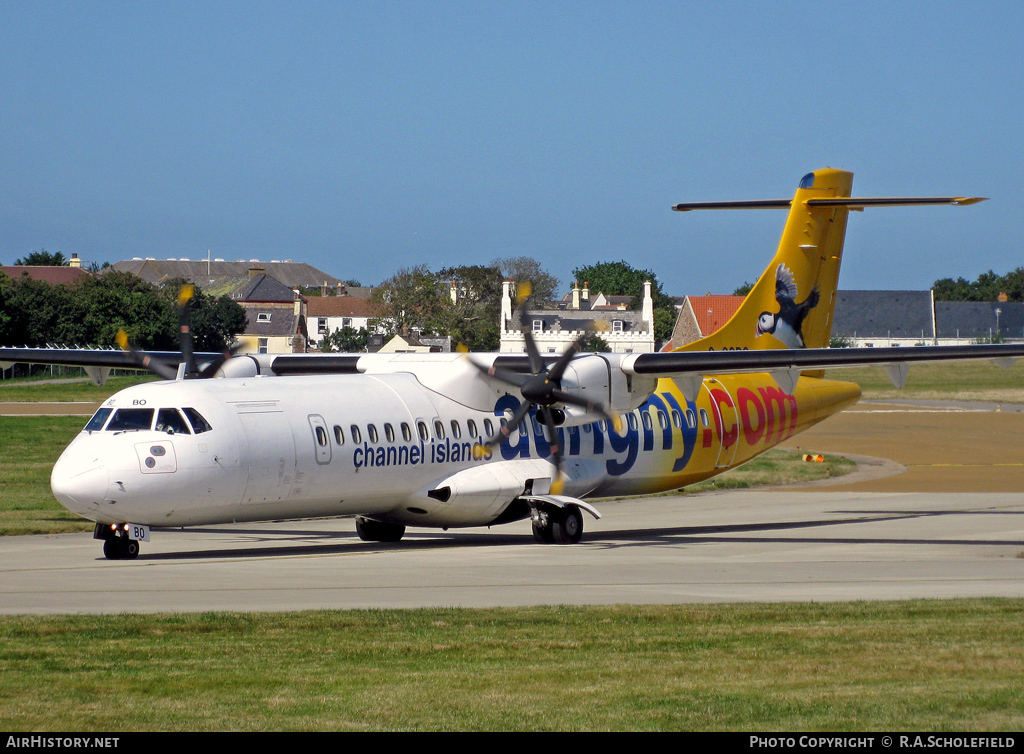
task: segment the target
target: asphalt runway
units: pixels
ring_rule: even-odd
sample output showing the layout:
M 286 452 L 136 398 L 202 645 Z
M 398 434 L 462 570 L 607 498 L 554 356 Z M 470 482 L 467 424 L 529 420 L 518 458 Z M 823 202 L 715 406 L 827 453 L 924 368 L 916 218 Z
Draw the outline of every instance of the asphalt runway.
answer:
M 95 613 L 236 610 L 265 611 L 388 607 L 839 600 L 1001 596 L 1024 597 L 1024 413 L 944 407 L 863 404 L 796 438 L 789 445 L 823 451 L 855 453 L 889 459 L 867 465 L 859 476 L 794 488 L 659 497 L 599 503 L 604 519 L 587 519 L 583 544 L 567 547 L 534 545 L 528 521 L 498 528 L 449 531 L 412 530 L 403 542 L 388 545 L 363 543 L 355 536 L 353 521 L 344 519 L 226 526 L 155 532 L 137 561 L 106 561 L 99 543 L 86 534 L 4 538 L 0 556 L 0 613 Z

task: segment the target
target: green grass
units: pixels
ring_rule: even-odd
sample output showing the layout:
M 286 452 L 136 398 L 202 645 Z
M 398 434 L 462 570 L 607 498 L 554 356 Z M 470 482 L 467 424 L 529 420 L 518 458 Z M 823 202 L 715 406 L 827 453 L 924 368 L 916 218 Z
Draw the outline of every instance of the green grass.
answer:
M 116 392 L 128 387 L 157 379 L 154 375 L 144 375 L 110 377 L 104 386 L 97 386 L 90 381 L 49 384 L 41 383 L 39 378 L 11 380 L 0 383 L 0 402 L 71 402 L 80 401 L 101 402 Z
M 1024 360 L 1019 360 L 1009 368 L 999 368 L 987 360 L 910 365 L 906 385 L 901 389 L 894 388 L 882 367 L 828 370 L 826 376 L 833 379 L 855 382 L 860 385 L 865 399 L 963 400 L 1014 403 L 1024 403 Z
M 66 445 L 80 432 L 86 421 L 84 417 L 72 416 L 15 417 L 0 417 L 0 491 L 0 535 L 37 534 L 91 530 L 93 524 L 64 509 L 52 495 L 49 486 L 49 477 L 53 465 Z
M 500 730 L 1015 731 L 1024 726 L 1024 604 L 1019 599 L 838 604 L 567 607 L 511 609 L 441 609 L 288 613 L 14 617 L 0 618 L 0 729 L 11 731 L 186 730 Z

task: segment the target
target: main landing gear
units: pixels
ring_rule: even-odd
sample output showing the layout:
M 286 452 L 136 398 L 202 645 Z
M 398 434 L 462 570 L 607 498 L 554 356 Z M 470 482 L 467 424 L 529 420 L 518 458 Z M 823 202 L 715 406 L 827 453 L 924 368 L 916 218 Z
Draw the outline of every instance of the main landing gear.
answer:
M 138 540 L 131 539 L 123 526 L 112 527 L 104 524 L 96 524 L 94 531 L 94 538 L 103 540 L 103 552 L 105 557 L 112 560 L 133 559 L 137 558 L 140 550 L 140 545 Z
M 547 506 L 536 506 L 531 509 L 531 516 L 535 541 L 544 544 L 576 544 L 581 541 L 583 533 L 583 518 L 581 509 L 574 505 L 567 505 L 563 507 Z
M 357 533 L 361 540 L 372 542 L 397 542 L 401 540 L 406 530 L 405 525 L 392 524 L 376 521 L 362 517 L 356 517 L 356 527 Z

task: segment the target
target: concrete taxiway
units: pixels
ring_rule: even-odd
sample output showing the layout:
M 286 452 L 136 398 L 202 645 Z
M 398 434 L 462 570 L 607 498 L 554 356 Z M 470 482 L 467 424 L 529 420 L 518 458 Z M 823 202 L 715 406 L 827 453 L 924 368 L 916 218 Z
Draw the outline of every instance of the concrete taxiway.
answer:
M 383 545 L 360 542 L 349 519 L 263 524 L 245 524 L 156 532 L 136 561 L 106 561 L 99 543 L 86 534 L 4 538 L 0 553 L 0 613 L 100 613 L 225 610 L 272 611 L 329 608 L 834 600 L 1001 596 L 1024 597 L 1024 496 L 1019 492 L 1024 464 L 1024 414 L 864 405 L 795 438 L 805 448 L 882 454 L 893 462 L 873 465 L 872 474 L 826 486 L 658 497 L 599 503 L 602 521 L 587 520 L 584 542 L 576 546 L 534 545 L 528 521 L 498 528 L 442 532 L 414 530 L 401 543 Z

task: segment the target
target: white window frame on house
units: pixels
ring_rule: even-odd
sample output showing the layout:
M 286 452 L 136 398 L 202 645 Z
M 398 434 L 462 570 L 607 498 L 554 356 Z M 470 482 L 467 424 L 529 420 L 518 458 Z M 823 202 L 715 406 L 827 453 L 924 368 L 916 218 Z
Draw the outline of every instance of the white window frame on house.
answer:
M 324 335 L 328 333 L 328 320 L 325 318 L 318 318 L 318 334 Z
M 622 333 L 624 329 L 624 324 L 622 320 L 612 320 L 612 331 L 615 333 Z
M 263 354 L 268 353 L 269 343 L 267 338 L 258 338 L 258 353 Z
M 539 333 L 543 331 L 543 320 L 539 319 L 534 319 L 532 323 L 532 328 L 534 333 Z
M 267 323 L 271 322 L 272 313 L 268 312 L 258 312 L 256 321 L 259 323 Z

